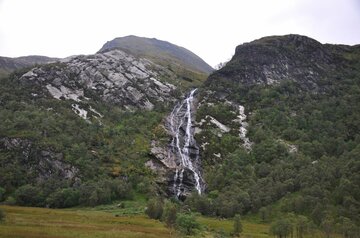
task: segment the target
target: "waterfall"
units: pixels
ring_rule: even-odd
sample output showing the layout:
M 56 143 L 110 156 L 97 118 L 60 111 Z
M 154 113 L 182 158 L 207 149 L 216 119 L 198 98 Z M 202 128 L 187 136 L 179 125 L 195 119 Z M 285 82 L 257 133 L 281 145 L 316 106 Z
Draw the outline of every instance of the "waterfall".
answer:
M 176 170 L 174 176 L 173 193 L 178 197 L 182 196 L 184 191 L 184 186 L 183 182 L 185 169 L 190 170 L 194 177 L 195 181 L 195 188 L 200 195 L 202 191 L 202 180 L 199 169 L 197 168 L 199 161 L 199 149 L 197 146 L 193 135 L 194 131 L 192 127 L 192 106 L 194 98 L 194 94 L 197 89 L 193 89 L 190 93 L 183 101 L 175 106 L 169 117 L 170 131 L 171 129 L 172 135 L 171 148 L 177 159 L 178 159 L 177 164 Z
M 247 117 L 245 113 L 245 109 L 244 106 L 240 105 L 239 107 L 239 111 L 238 120 L 240 124 L 239 135 L 239 136 L 243 141 L 243 147 L 248 150 L 251 150 L 252 144 L 253 144 L 247 136 L 247 129 L 248 123 L 245 121 Z

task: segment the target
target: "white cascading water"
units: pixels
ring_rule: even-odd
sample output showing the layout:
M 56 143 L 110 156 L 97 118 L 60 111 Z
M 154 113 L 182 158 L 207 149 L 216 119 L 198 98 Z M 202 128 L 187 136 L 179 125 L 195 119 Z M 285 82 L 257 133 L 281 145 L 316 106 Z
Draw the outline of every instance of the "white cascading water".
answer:
M 201 178 L 200 173 L 195 166 L 198 162 L 198 149 L 195 145 L 195 141 L 193 136 L 192 123 L 192 118 L 191 109 L 194 97 L 193 96 L 197 89 L 192 90 L 187 98 L 175 107 L 170 115 L 170 128 L 172 132 L 173 136 L 171 146 L 177 156 L 180 160 L 175 172 L 173 189 L 174 193 L 179 198 L 182 192 L 184 175 L 184 170 L 187 168 L 193 173 L 195 181 L 195 188 L 200 195 L 202 191 L 201 182 Z M 197 150 L 196 157 L 193 163 L 190 157 L 190 145 Z M 181 132 L 181 128 L 185 128 L 185 134 Z
M 247 117 L 245 113 L 245 109 L 244 106 L 240 105 L 239 108 L 239 114 L 238 116 L 240 124 L 239 135 L 239 136 L 243 141 L 243 145 L 245 149 L 250 150 L 251 150 L 252 144 L 253 144 L 247 136 L 247 129 L 248 123 L 245 121 Z

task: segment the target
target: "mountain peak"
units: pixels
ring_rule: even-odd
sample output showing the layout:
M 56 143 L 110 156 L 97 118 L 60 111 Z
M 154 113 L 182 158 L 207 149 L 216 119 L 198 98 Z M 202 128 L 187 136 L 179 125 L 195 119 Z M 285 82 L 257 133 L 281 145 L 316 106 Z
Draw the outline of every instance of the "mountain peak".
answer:
M 301 84 L 304 88 L 311 89 L 317 89 L 322 78 L 330 77 L 336 70 L 335 65 L 345 60 L 341 52 L 344 48 L 339 46 L 322 44 L 314 39 L 304 36 L 291 34 L 282 36 L 270 36 L 237 46 L 233 58 L 221 69 L 210 76 L 208 82 L 216 83 L 220 79 L 227 79 L 244 85 L 267 84 L 277 84 L 285 80 L 295 81 Z
M 320 45 L 321 43 L 307 36 L 300 35 L 296 34 L 289 34 L 285 35 L 279 35 L 262 37 L 262 38 L 253 41 L 250 43 L 287 43 L 287 44 L 291 43 L 295 43 L 302 44 L 300 43 L 315 44 Z
M 114 49 L 120 49 L 124 51 L 132 54 L 136 56 L 148 58 L 158 63 L 167 64 L 171 63 L 179 66 L 182 68 L 188 68 L 194 71 L 208 74 L 213 71 L 212 67 L 209 65 L 197 55 L 183 47 L 178 46 L 166 41 L 159 40 L 155 38 L 140 37 L 132 35 L 129 35 L 124 37 L 119 37 L 105 43 L 99 52 L 103 52 L 108 51 Z

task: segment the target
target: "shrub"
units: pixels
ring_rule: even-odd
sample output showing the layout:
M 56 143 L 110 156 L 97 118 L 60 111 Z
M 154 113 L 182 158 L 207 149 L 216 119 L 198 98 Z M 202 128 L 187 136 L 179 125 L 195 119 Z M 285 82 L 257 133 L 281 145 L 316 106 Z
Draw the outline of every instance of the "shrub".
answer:
M 239 236 L 242 231 L 242 227 L 241 218 L 239 214 L 236 214 L 234 218 L 234 230 L 233 232 L 234 236 Z
M 5 219 L 5 213 L 0 207 L 0 222 L 3 222 Z
M 270 233 L 277 237 L 281 238 L 285 238 L 291 234 L 293 230 L 293 227 L 291 223 L 288 219 L 281 219 L 276 221 L 271 225 L 270 229 Z
M 174 227 L 176 223 L 177 215 L 177 209 L 176 205 L 168 201 L 166 201 L 164 207 L 163 216 L 162 218 L 165 223 L 167 227 Z
M 0 202 L 4 200 L 5 198 L 5 189 L 1 187 L 0 188 Z
M 271 211 L 269 207 L 261 207 L 259 210 L 260 217 L 262 222 L 264 222 L 268 221 L 270 217 Z
M 224 231 L 226 230 L 223 229 L 219 229 L 221 230 L 216 231 L 214 235 L 214 238 L 226 238 L 230 237 L 228 233 Z
M 15 194 L 15 198 L 16 202 L 18 205 L 37 206 L 43 206 L 44 204 L 44 197 L 40 188 L 33 186 L 28 184 L 20 187 L 16 190 Z
M 77 190 L 69 188 L 65 188 L 57 191 L 53 193 L 46 199 L 46 203 L 51 207 L 58 208 L 62 208 L 71 207 L 79 204 L 79 193 Z
M 185 204 L 189 206 L 192 210 L 199 212 L 204 215 L 213 215 L 214 212 L 213 205 L 210 199 L 205 195 L 200 195 L 196 193 L 194 193 L 186 199 Z
M 298 216 L 296 220 L 295 227 L 296 233 L 298 238 L 303 238 L 305 234 L 309 233 L 310 223 L 307 217 L 303 216 Z
M 200 224 L 198 223 L 193 215 L 187 214 L 179 214 L 176 220 L 176 228 L 182 233 L 186 235 L 191 235 L 195 234 L 196 230 L 200 228 Z
M 16 203 L 16 201 L 14 197 L 10 196 L 8 196 L 4 202 L 5 205 L 15 205 Z
M 146 208 L 145 212 L 151 219 L 155 219 L 160 220 L 162 216 L 163 212 L 163 206 L 162 202 L 158 199 L 150 199 L 147 204 L 147 208 Z

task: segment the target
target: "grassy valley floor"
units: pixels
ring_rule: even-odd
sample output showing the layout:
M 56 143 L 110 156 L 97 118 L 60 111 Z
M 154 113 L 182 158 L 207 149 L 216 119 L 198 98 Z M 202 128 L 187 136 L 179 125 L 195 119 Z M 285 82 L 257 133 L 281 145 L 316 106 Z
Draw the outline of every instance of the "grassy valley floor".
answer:
M 119 208 L 117 204 L 100 206 L 92 208 L 52 209 L 43 208 L 8 206 L 0 206 L 5 211 L 6 217 L 4 222 L 0 223 L 0 238 L 59 238 L 115 238 L 119 237 L 124 238 L 135 238 L 139 237 L 143 238 L 152 237 L 160 238 L 165 237 L 184 237 L 173 230 L 167 228 L 159 221 L 150 219 L 141 212 L 144 208 L 143 202 L 131 202 L 125 202 L 126 208 Z M 194 237 L 203 237 L 207 238 L 216 237 L 230 237 L 229 235 L 233 230 L 233 221 L 229 219 L 220 219 L 201 216 L 197 216 L 197 220 L 201 225 L 201 230 Z M 262 224 L 245 219 L 242 222 L 243 227 L 242 238 L 261 238 L 274 237 L 269 234 L 269 224 Z M 321 238 L 325 236 L 319 231 L 315 231 L 311 234 L 307 234 L 304 238 Z M 336 235 L 333 237 L 340 237 Z
M 134 238 L 139 237 L 143 238 L 150 237 L 171 237 L 170 232 L 161 222 L 149 219 L 144 215 L 126 216 L 115 216 L 109 213 L 98 211 L 81 211 L 53 209 L 7 206 L 0 206 L 6 212 L 6 218 L 5 222 L 0 224 L 0 237 L 33 238 L 71 238 L 69 237 L 84 238 L 92 237 L 101 238 L 110 237 L 114 238 L 119 237 L 123 238 L 125 237 Z

